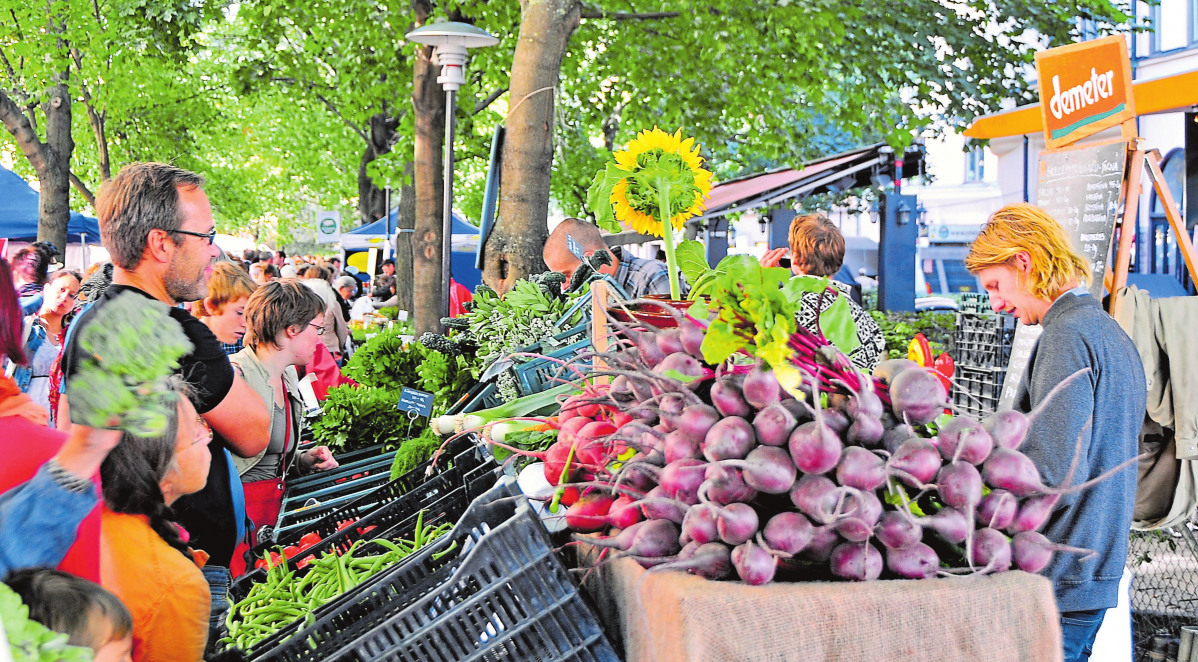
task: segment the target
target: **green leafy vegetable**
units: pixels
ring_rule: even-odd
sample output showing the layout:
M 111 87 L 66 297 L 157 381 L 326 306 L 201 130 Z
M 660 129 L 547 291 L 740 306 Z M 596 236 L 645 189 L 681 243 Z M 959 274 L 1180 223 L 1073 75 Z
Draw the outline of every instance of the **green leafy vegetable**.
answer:
M 194 348 L 179 324 L 169 316 L 169 310 L 165 304 L 127 291 L 96 310 L 90 322 L 79 331 L 79 346 L 85 353 L 76 372 L 68 382 L 72 421 L 97 428 L 109 427 L 115 419 L 117 426 L 139 436 L 154 437 L 165 432 L 168 416 L 175 404 L 175 394 L 167 388 L 165 380 L 179 365 L 179 359 Z
M 56 632 L 29 618 L 29 611 L 17 594 L 5 585 L 0 582 L 0 622 L 7 637 L 13 662 L 90 662 L 93 658 L 93 650 L 68 644 L 68 635 Z
M 399 399 L 399 392 L 374 387 L 345 385 L 329 389 L 327 398 L 323 403 L 323 414 L 313 427 L 314 437 L 318 444 L 327 445 L 335 451 L 347 452 L 379 444 L 385 444 L 393 447 L 406 438 L 409 421 L 405 413 L 396 409 Z
M 390 472 L 391 479 L 394 480 L 400 476 L 411 471 L 430 458 L 442 444 L 442 441 L 431 428 L 425 428 L 419 436 L 405 441 L 401 443 L 395 455 Z

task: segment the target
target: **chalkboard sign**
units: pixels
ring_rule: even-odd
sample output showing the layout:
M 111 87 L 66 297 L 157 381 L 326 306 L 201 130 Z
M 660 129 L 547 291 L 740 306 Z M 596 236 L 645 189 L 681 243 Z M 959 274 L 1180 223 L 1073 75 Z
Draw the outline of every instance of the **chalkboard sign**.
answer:
M 400 400 L 397 404 L 397 409 L 422 417 L 427 417 L 431 416 L 434 400 L 433 394 L 416 389 L 404 387 L 401 392 Z
M 998 404 L 998 410 L 1009 409 L 1013 408 L 1019 385 L 1027 369 L 1031 354 L 1042 332 L 1042 327 L 1038 325 L 1025 325 L 1020 322 L 1017 326 L 1012 343 L 1012 348 Z
M 1091 261 L 1093 278 L 1090 289 L 1092 295 L 1101 298 L 1104 292 L 1103 284 L 1114 228 L 1119 218 L 1119 210 L 1128 151 L 1127 142 L 1115 142 L 1095 146 L 1042 153 L 1040 159 L 1040 174 L 1037 203 L 1062 225 L 1071 238 L 1075 249 Z

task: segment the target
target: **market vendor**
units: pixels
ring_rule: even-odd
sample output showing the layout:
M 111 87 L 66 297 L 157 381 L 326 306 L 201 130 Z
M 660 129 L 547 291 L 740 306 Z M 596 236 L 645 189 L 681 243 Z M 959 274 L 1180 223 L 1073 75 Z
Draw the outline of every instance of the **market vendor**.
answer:
M 763 267 L 777 267 L 789 250 L 791 257 L 791 270 L 796 277 L 827 278 L 832 294 L 806 291 L 802 297 L 802 307 L 798 315 L 798 323 L 813 332 L 817 332 L 817 320 L 831 307 L 838 297 L 843 297 L 847 302 L 856 330 L 858 345 L 844 352 L 856 367 L 871 372 L 885 355 L 885 339 L 877 323 L 852 297 L 851 286 L 834 278 L 842 268 L 846 249 L 844 238 L 838 227 L 822 214 L 796 215 L 789 228 L 789 247 L 770 250 L 760 260 Z
M 600 267 L 600 272 L 610 275 L 631 298 L 640 298 L 650 295 L 670 295 L 669 274 L 667 265 L 661 262 L 625 254 L 620 247 L 608 247 L 596 225 L 574 218 L 567 218 L 558 225 L 550 235 L 543 249 L 543 259 L 550 270 L 565 274 L 568 280 L 582 261 L 579 256 L 588 257 L 600 250 L 607 250 L 612 255 L 612 264 Z M 680 296 L 685 296 L 689 288 L 683 282 Z
M 992 310 L 1014 315 L 1024 324 L 1041 324 L 1043 329 L 1016 394 L 1015 407 L 1027 413 L 1041 406 L 1019 450 L 1035 462 L 1045 484 L 1063 487 L 1076 451 L 1080 458 L 1071 485 L 1097 476 L 1134 457 L 1146 405 L 1146 382 L 1142 363 L 1131 340 L 1088 291 L 1091 270 L 1086 258 L 1074 251 L 1063 228 L 1042 209 L 1023 203 L 1006 206 L 993 214 L 972 245 L 965 264 L 989 294 Z M 1118 603 L 1118 588 L 1126 560 L 1137 479 L 1134 465 L 1082 491 L 1063 495 L 1041 533 L 1055 543 L 1096 551 L 1098 558 L 1082 563 L 1075 555 L 1057 554 L 1042 573 L 1052 580 L 1061 620 L 1065 662 L 1087 660 L 1105 611 Z M 1045 403 L 1050 391 L 1083 368 L 1089 370 L 1070 382 Z

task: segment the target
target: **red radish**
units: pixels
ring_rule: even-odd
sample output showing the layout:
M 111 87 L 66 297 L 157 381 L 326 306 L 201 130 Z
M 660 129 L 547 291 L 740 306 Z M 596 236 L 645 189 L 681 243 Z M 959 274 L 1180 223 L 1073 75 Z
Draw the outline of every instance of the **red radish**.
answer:
M 762 531 L 763 539 L 770 548 L 779 552 L 791 555 L 797 554 L 807 547 L 813 539 L 815 528 L 805 516 L 799 513 L 784 511 L 773 516 L 766 524 Z
M 802 512 L 816 521 L 822 523 L 827 523 L 829 515 L 835 508 L 840 496 L 833 481 L 822 475 L 808 474 L 800 477 L 796 482 L 790 493 L 792 503 Z
M 1043 494 L 1030 496 L 1020 505 L 1017 513 L 1010 523 L 1004 528 L 1013 533 L 1037 531 L 1042 528 L 1052 514 L 1060 498 L 1060 494 Z
M 724 466 L 720 463 L 711 463 L 707 465 L 704 482 L 699 489 L 700 499 L 706 499 L 720 505 L 736 502 L 747 502 L 757 496 L 757 490 L 747 484 L 742 470 L 732 467 Z
M 745 376 L 742 391 L 745 401 L 759 410 L 780 401 L 781 387 L 772 371 L 766 371 L 760 362 Z
M 977 520 L 988 527 L 996 529 L 1006 529 L 1014 520 L 1018 510 L 1018 501 L 1009 491 L 995 489 L 981 498 L 977 508 Z
M 948 505 L 967 513 L 971 513 L 981 499 L 983 488 L 981 475 L 973 465 L 966 462 L 958 461 L 944 465 L 938 475 L 937 481 L 940 497 Z
M 907 369 L 895 375 L 890 385 L 891 406 L 896 416 L 901 420 L 905 420 L 916 425 L 924 425 L 933 421 L 941 412 L 947 403 L 947 391 L 935 374 L 925 369 Z
M 582 403 L 582 395 L 574 395 L 564 400 L 557 415 L 559 426 L 571 419 L 580 416 L 578 408 Z
M 786 450 L 770 446 L 760 446 L 750 451 L 744 460 L 725 460 L 718 463 L 723 466 L 734 466 L 743 470 L 744 481 L 755 490 L 769 494 L 784 494 L 789 492 L 795 481 L 797 472 Z
M 568 444 L 572 444 L 580 430 L 595 422 L 590 418 L 582 415 L 578 415 L 561 424 L 558 435 L 558 440 L 566 442 Z
M 612 423 L 618 428 L 622 428 L 626 425 L 636 420 L 632 415 L 621 411 L 622 412 L 617 412 L 612 415 Z
M 1021 412 L 1008 409 L 993 413 L 982 422 L 983 427 L 989 432 L 996 446 L 1013 450 L 1017 449 L 1025 437 L 1029 427 L 1029 421 L 1027 416 Z
M 613 528 L 623 529 L 628 527 L 643 519 L 641 511 L 637 506 L 633 498 L 627 495 L 620 495 L 611 506 L 608 512 L 608 521 Z
M 767 551 L 750 541 L 737 546 L 731 551 L 731 561 L 740 579 L 746 583 L 754 586 L 766 584 L 774 578 L 777 566 L 776 558 Z
M 759 443 L 769 446 L 783 446 L 787 444 L 790 434 L 797 425 L 797 419 L 781 402 L 764 407 L 753 419 L 753 426 Z
M 863 581 L 876 579 L 880 576 L 883 566 L 883 560 L 880 552 L 868 542 L 847 542 L 839 545 L 833 549 L 831 556 L 831 569 L 834 574 L 843 578 L 859 581 Z
M 885 483 L 887 475 L 885 461 L 869 450 L 858 446 L 849 446 L 844 449 L 836 469 L 837 480 L 841 485 L 867 491 L 871 491 L 880 487 Z
M 591 492 L 584 495 L 567 510 L 565 517 L 567 527 L 577 532 L 584 533 L 590 533 L 602 530 L 609 524 L 608 514 L 616 498 L 608 494 L 597 492 Z
M 612 423 L 604 421 L 595 421 L 586 425 L 576 432 L 577 437 L 584 440 L 599 440 L 615 433 L 618 428 Z
M 721 420 L 711 427 L 704 439 L 702 446 L 702 452 L 704 457 L 711 462 L 727 459 L 743 459 L 756 443 L 755 434 L 752 427 L 745 419 L 738 417 L 728 417 Z
M 1054 544 L 1041 534 L 1033 531 L 1025 531 L 1014 535 L 1012 541 L 1012 556 L 1016 567 L 1026 572 L 1037 573 L 1043 570 L 1051 562 L 1053 553 L 1057 551 L 1064 551 L 1083 555 L 1080 560 L 1084 561 L 1096 556 L 1096 551 Z
M 971 529 L 969 520 L 963 512 L 950 507 L 943 507 L 931 516 L 923 517 L 916 517 L 912 516 L 912 520 L 925 528 L 929 528 L 936 532 L 945 541 L 954 544 L 959 544 L 965 542 Z
M 886 549 L 886 567 L 895 574 L 901 577 L 911 579 L 925 579 L 935 577 L 939 569 L 939 559 L 934 551 L 927 545 L 921 542 L 917 542 L 907 547 Z
M 743 503 L 732 503 L 721 508 L 717 517 L 717 529 L 719 536 L 722 541 L 731 545 L 739 545 L 749 540 L 756 534 L 759 524 L 759 519 L 755 509 Z
M 724 416 L 735 416 L 746 417 L 750 415 L 754 409 L 745 401 L 740 389 L 730 378 L 721 378 L 716 380 L 711 389 L 711 400 L 716 409 Z
M 665 462 L 670 463 L 680 459 L 697 459 L 702 457 L 700 442 L 695 441 L 679 430 L 674 430 L 666 435 L 663 449 Z
M 903 549 L 914 545 L 920 542 L 922 538 L 922 528 L 909 517 L 899 511 L 888 511 L 881 516 L 875 534 L 879 541 L 889 549 Z
M 796 427 L 789 440 L 789 449 L 795 465 L 802 472 L 812 474 L 824 473 L 836 467 L 839 461 L 843 446 L 839 436 L 826 425 L 821 425 L 817 420 Z
M 912 437 L 901 444 L 887 462 L 888 470 L 903 482 L 918 489 L 934 480 L 942 465 L 941 459 L 937 448 L 927 440 L 916 437 Z
M 940 428 L 938 436 L 940 453 L 946 461 L 961 460 L 978 466 L 985 461 L 994 447 L 993 439 L 980 423 L 966 416 L 956 416 Z
M 551 445 L 545 454 L 544 463 L 544 474 L 547 481 L 552 485 L 558 485 L 562 477 L 562 473 L 566 466 L 566 462 L 571 452 L 571 444 L 560 439 Z M 581 472 L 577 462 L 572 462 L 568 473 L 565 478 L 565 482 L 573 482 Z
M 981 528 L 973 533 L 972 553 L 971 557 L 973 564 L 982 566 L 982 572 L 1003 572 L 1009 569 L 1012 561 L 1012 552 L 1011 545 L 1006 537 L 1000 532 L 992 528 Z
M 720 509 L 712 504 L 701 503 L 688 509 L 682 523 L 682 530 L 681 537 L 702 544 L 718 540 L 719 536 L 716 524 Z

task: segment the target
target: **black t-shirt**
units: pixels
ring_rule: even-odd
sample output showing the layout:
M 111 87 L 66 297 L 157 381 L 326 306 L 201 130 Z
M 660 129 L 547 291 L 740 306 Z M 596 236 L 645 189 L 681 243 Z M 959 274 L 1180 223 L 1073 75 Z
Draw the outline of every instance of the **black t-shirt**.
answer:
M 182 497 L 172 505 L 177 521 L 190 533 L 189 547 L 205 551 L 210 555 L 209 564 L 228 568 L 236 543 L 236 518 L 230 483 L 230 470 L 226 452 L 227 444 L 215 433 L 210 448 L 212 458 L 207 485 L 198 492 Z M 181 325 L 186 336 L 195 348 L 181 359 L 179 373 L 194 391 L 192 400 L 200 414 L 211 412 L 228 394 L 234 382 L 234 371 L 217 339 L 208 327 L 186 311 L 172 306 L 168 314 Z M 89 322 L 96 310 L 123 292 L 129 291 L 151 298 L 149 294 L 131 286 L 113 285 L 74 323 L 70 340 L 64 350 L 62 362 L 64 380 L 75 372 L 79 358 L 78 331 Z

